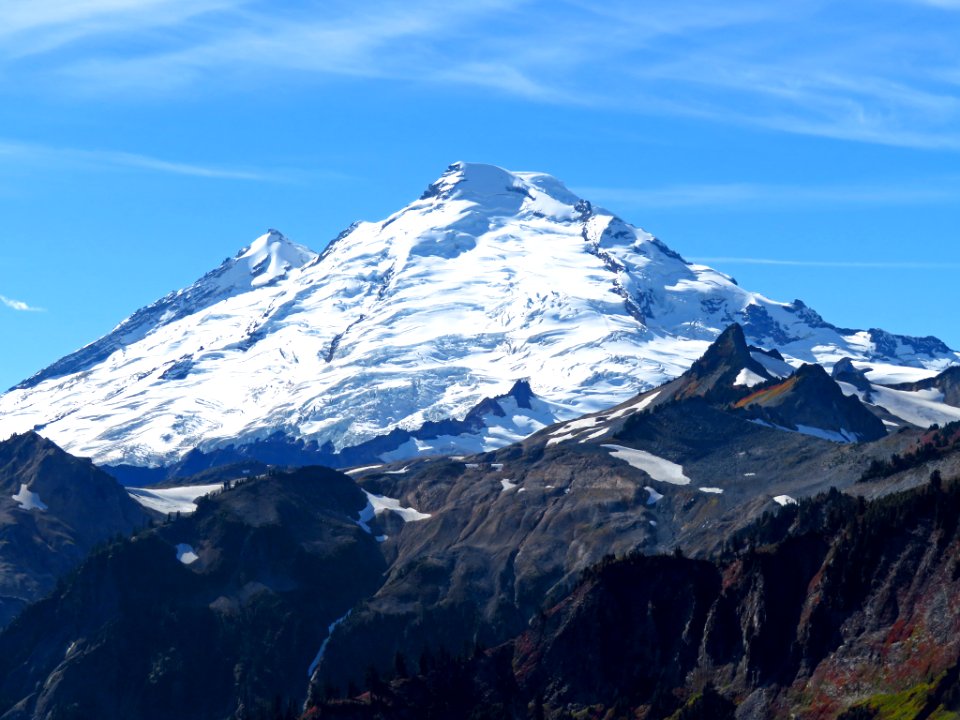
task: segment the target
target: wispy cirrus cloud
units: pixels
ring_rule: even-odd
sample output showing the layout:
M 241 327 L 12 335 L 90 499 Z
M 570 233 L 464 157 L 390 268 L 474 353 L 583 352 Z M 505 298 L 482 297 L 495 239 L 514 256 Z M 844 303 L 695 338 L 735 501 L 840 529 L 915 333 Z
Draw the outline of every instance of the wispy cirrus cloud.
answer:
M 885 184 L 789 185 L 777 185 L 754 183 L 693 184 L 640 188 L 587 187 L 577 189 L 583 196 L 595 199 L 599 202 L 639 208 L 728 207 L 734 209 L 782 208 L 857 205 L 931 205 L 960 203 L 960 177 L 945 178 L 941 177 Z
M 695 0 L 664 3 L 612 0 L 601 4 L 579 0 L 480 0 L 466 4 L 429 0 L 375 0 L 369 3 L 274 4 L 259 0 L 38 0 L 18 6 L 0 33 L 0 66 L 14 67 L 58 91 L 118 96 L 254 90 L 275 80 L 313 82 L 346 77 L 494 92 L 531 102 L 590 107 L 638 115 L 679 116 L 796 134 L 913 148 L 960 150 L 960 99 L 955 78 L 960 77 L 959 16 L 947 11 L 960 7 L 958 0 L 901 0 L 884 3 L 882 12 L 865 0 L 846 2 L 764 3 L 753 0 L 726 5 Z M 30 55 L 29 69 L 20 59 Z
M 108 150 L 93 150 L 0 140 L 0 156 L 14 157 L 21 161 L 60 165 L 69 164 L 92 168 L 124 168 L 210 179 L 270 182 L 287 182 L 291 177 L 280 171 L 269 171 L 239 168 L 232 168 L 173 161 L 142 154 Z
M 32 306 L 25 302 L 0 295 L 0 304 L 12 310 L 20 312 L 44 312 L 43 308 L 36 307 Z
M 192 13 L 172 38 L 154 42 L 144 51 L 122 53 L 85 50 L 83 41 L 68 63 L 55 64 L 52 74 L 90 93 L 122 91 L 136 95 L 189 90 L 213 82 L 218 87 L 236 88 L 268 82 L 279 75 L 299 74 L 303 78 L 356 77 L 401 80 L 424 80 L 449 73 L 461 63 L 451 61 L 451 48 L 444 45 L 492 15 L 512 14 L 524 1 L 490 0 L 456 4 L 427 0 L 404 2 L 382 0 L 361 6 L 335 1 L 316 6 L 279 8 L 262 0 L 245 2 L 211 1 L 205 11 Z M 138 28 L 133 18 L 121 16 L 105 27 L 92 27 L 84 42 L 94 42 L 104 33 L 115 34 L 125 21 Z M 154 0 L 163 5 L 190 6 L 177 0 Z
M 861 269 L 896 270 L 937 270 L 954 271 L 960 268 L 960 263 L 942 262 L 892 261 L 856 261 L 789 259 L 750 257 L 706 257 L 700 256 L 688 258 L 691 262 L 720 265 L 754 265 L 816 268 Z
M 180 28 L 197 18 L 208 14 L 240 9 L 245 0 L 32 0 L 28 3 L 2 2 L 3 22 L 0 26 L 1 54 L 13 59 L 52 53 L 72 44 L 120 34 L 142 35 L 166 28 Z
M 930 6 L 950 10 L 960 10 L 960 0 L 904 0 L 907 2 L 911 2 L 916 4 Z

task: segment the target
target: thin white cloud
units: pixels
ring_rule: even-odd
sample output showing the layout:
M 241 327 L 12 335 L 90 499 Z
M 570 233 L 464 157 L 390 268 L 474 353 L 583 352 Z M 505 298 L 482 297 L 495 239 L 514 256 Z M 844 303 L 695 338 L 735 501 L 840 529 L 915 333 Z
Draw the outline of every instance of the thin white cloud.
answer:
M 623 188 L 595 187 L 577 188 L 580 194 L 601 203 L 642 208 L 713 207 L 746 208 L 753 210 L 763 206 L 788 207 L 843 205 L 927 205 L 960 203 L 960 178 L 935 178 L 924 181 L 901 182 L 887 185 L 840 185 L 818 186 L 775 185 L 748 183 L 695 184 L 645 188 Z
M 831 48 L 809 57 L 768 58 L 756 52 L 743 57 L 712 47 L 649 64 L 633 72 L 641 87 L 660 88 L 671 101 L 670 113 L 743 125 L 751 125 L 793 133 L 896 146 L 960 150 L 960 100 L 946 70 L 952 63 L 945 59 L 926 68 L 921 64 L 905 72 L 891 67 L 882 49 L 888 51 L 900 41 L 881 37 L 875 44 L 841 52 Z M 918 49 L 909 46 L 897 49 L 907 56 Z M 876 56 L 876 60 L 867 68 L 864 59 Z
M 904 0 L 907 2 L 950 10 L 960 10 L 960 0 Z
M 0 303 L 10 309 L 21 312 L 43 312 L 43 308 L 34 307 L 22 301 L 6 297 L 7 296 L 0 295 Z
M 721 265 L 730 265 L 734 264 L 794 267 L 854 269 L 911 270 L 946 270 L 953 271 L 960 268 L 960 263 L 938 262 L 894 261 L 846 261 L 824 260 L 809 260 L 745 257 L 705 257 L 701 256 L 688 258 L 691 262 Z
M 64 163 L 99 168 L 129 168 L 171 174 L 213 179 L 270 182 L 286 182 L 290 178 L 281 172 L 231 168 L 173 161 L 141 154 L 107 150 L 91 150 L 0 140 L 0 155 L 14 156 L 21 160 L 60 164 Z
M 278 78 L 315 82 L 333 77 L 377 78 L 384 81 L 483 89 L 533 102 L 585 106 L 637 115 L 681 116 L 797 134 L 914 148 L 960 150 L 960 102 L 950 69 L 960 67 L 954 16 L 941 11 L 960 8 L 960 0 L 902 0 L 886 3 L 882 13 L 854 3 L 763 3 L 752 0 L 726 5 L 695 0 L 662 3 L 611 0 L 601 4 L 580 0 L 479 0 L 467 4 L 433 0 L 375 0 L 361 4 L 336 1 L 279 6 L 258 0 L 39 0 L 25 4 L 0 0 L 17 7 L 0 33 L 0 72 L 13 67 L 51 92 L 75 92 L 123 97 L 228 90 L 254 90 Z M 29 67 L 17 57 L 33 54 Z
M 305 11 L 278 12 L 275 6 L 252 2 L 241 11 L 223 7 L 196 21 L 185 36 L 143 52 L 123 54 L 87 51 L 57 66 L 56 72 L 74 88 L 93 93 L 153 94 L 192 88 L 213 80 L 216 86 L 242 87 L 269 81 L 279 73 L 297 73 L 314 77 L 357 77 L 428 81 L 460 64 L 449 56 L 455 41 L 463 33 L 473 36 L 472 26 L 497 13 L 513 13 L 528 0 L 479 0 L 469 3 L 447 3 L 434 0 L 399 2 L 388 0 L 361 5 L 330 2 Z
M 0 26 L 0 38 L 3 42 L 1 55 L 7 55 L 14 58 L 49 53 L 72 43 L 110 35 L 152 32 L 160 28 L 180 26 L 206 14 L 240 9 L 245 0 L 32 0 L 28 2 L 0 0 L 3 22 Z
M 282 176 L 272 173 L 257 171 L 241 170 L 168 161 L 148 156 L 132 153 L 105 151 L 83 151 L 75 150 L 74 153 L 79 157 L 86 158 L 92 161 L 160 172 L 215 179 L 266 181 L 275 182 L 283 180 Z

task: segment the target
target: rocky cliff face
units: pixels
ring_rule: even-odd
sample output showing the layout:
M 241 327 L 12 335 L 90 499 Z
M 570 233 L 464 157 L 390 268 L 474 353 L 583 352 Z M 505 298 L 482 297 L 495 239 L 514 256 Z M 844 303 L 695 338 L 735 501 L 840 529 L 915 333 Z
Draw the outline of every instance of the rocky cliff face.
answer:
M 341 473 L 318 469 L 259 472 L 255 463 L 237 468 L 256 476 L 199 502 L 196 510 L 99 552 L 47 600 L 30 607 L 0 637 L 0 702 L 10 718 L 44 717 L 76 705 L 81 717 L 221 717 L 259 710 L 276 696 L 300 702 L 309 693 L 313 702 L 424 662 L 455 668 L 452 658 L 470 648 L 498 647 L 494 660 L 474 668 L 485 684 L 472 686 L 473 669 L 425 688 L 416 702 L 427 708 L 450 687 L 463 691 L 458 709 L 523 701 L 522 709 L 616 703 L 673 713 L 682 701 L 720 716 L 735 705 L 760 717 L 782 703 L 806 702 L 807 678 L 841 656 L 852 622 L 874 622 L 873 587 L 862 578 L 890 573 L 889 586 L 902 590 L 922 574 L 900 550 L 927 547 L 946 525 L 924 526 L 930 511 L 946 518 L 954 496 L 944 490 L 914 492 L 918 505 L 869 505 L 836 493 L 812 505 L 804 499 L 832 486 L 873 497 L 926 482 L 934 467 L 950 478 L 960 470 L 953 434 L 932 455 L 861 484 L 865 466 L 923 444 L 930 433 L 909 427 L 868 443 L 824 438 L 825 431 L 867 407 L 856 397 L 844 397 L 824 371 L 799 370 L 788 388 L 790 367 L 774 354 L 749 347 L 742 329 L 732 326 L 687 374 L 614 407 L 542 429 L 522 442 L 475 455 L 376 463 Z M 508 395 L 482 403 L 476 413 L 500 417 L 537 401 L 520 383 Z M 762 409 L 780 413 L 777 423 L 757 421 L 739 401 L 778 388 Z M 860 535 L 879 538 L 871 547 L 873 556 L 855 549 Z M 215 469 L 202 477 L 219 483 L 230 478 Z M 786 425 L 801 420 L 813 423 L 802 433 Z M 447 708 L 435 709 L 434 717 L 459 717 Z M 612 565 L 606 555 L 631 558 Z
M 110 476 L 96 468 L 91 462 L 71 457 L 51 442 L 33 433 L 25 433 L 0 442 L 0 627 L 6 625 L 24 606 L 43 597 L 53 589 L 57 580 L 80 563 L 94 546 L 118 535 L 127 536 L 147 523 L 150 517 Z
M 279 696 L 285 704 L 302 702 L 310 670 L 334 622 L 378 586 L 385 564 L 375 537 L 357 523 L 370 500 L 347 476 L 316 468 L 252 479 L 199 502 L 198 511 L 98 551 L 48 598 L 30 607 L 0 635 L 0 716 L 7 718 L 198 718 L 255 717 Z
M 959 710 L 960 611 L 953 600 L 960 591 L 960 484 L 936 484 L 867 504 L 836 493 L 791 506 L 739 533 L 727 555 L 710 563 L 678 556 L 610 558 L 591 570 L 567 597 L 537 617 L 529 628 L 508 643 L 448 667 L 425 664 L 422 674 L 377 685 L 374 693 L 352 701 L 328 700 L 310 717 L 406 718 L 413 702 L 424 718 L 440 707 L 454 710 L 444 717 L 563 718 L 575 717 L 710 718 L 954 718 Z

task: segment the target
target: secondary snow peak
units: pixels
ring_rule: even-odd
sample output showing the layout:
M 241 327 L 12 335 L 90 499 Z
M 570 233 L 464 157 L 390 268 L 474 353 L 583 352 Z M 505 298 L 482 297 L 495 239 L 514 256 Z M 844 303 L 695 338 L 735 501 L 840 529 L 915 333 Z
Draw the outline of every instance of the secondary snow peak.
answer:
M 237 254 L 235 262 L 242 267 L 246 268 L 252 277 L 251 286 L 256 287 L 267 284 L 285 275 L 289 270 L 301 267 L 315 259 L 318 255 L 307 248 L 292 242 L 277 230 L 271 229 Z

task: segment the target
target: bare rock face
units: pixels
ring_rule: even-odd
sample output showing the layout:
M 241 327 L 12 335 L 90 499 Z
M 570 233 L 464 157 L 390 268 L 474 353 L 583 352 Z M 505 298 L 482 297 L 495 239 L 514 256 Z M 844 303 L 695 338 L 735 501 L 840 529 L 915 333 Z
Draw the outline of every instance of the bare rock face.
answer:
M 886 431 L 883 422 L 866 408 L 858 398 L 845 395 L 837 384 L 820 365 L 803 365 L 792 377 L 771 387 L 764 387 L 738 401 L 733 405 L 754 419 L 781 427 L 814 433 L 819 430 L 835 438 L 851 442 L 873 440 L 885 437 Z
M 99 550 L 47 599 L 29 607 L 0 637 L 0 714 L 5 718 L 62 717 L 95 718 L 205 718 L 256 715 L 271 708 L 277 696 L 290 703 L 302 702 L 311 669 L 334 621 L 378 587 L 385 564 L 376 538 L 357 523 L 369 499 L 347 476 L 320 467 L 288 473 L 276 473 L 251 479 L 200 501 L 196 512 Z
M 825 720 L 894 717 L 952 717 L 960 708 L 960 612 L 951 600 L 960 589 L 960 482 L 942 486 L 934 484 L 866 504 L 834 492 L 769 515 L 734 536 L 738 547 L 711 561 L 672 556 L 611 558 L 588 570 L 570 594 L 535 617 L 528 628 L 503 645 L 454 662 L 421 664 L 420 673 L 377 684 L 375 697 L 320 702 L 310 717 L 405 718 L 411 710 L 429 717 L 450 707 L 447 717 L 566 718 L 579 715 L 713 720 L 793 718 Z
M 199 502 L 196 511 L 97 552 L 48 599 L 30 607 L 0 637 L 0 717 L 27 718 L 76 705 L 85 717 L 223 717 L 257 713 L 276 696 L 325 706 L 326 698 L 390 678 L 402 668 L 438 665 L 463 670 L 456 682 L 421 685 L 420 709 L 453 688 L 466 693 L 449 707 L 487 712 L 488 717 L 525 717 L 539 699 L 544 708 L 623 702 L 657 709 L 656 718 L 684 709 L 726 719 L 737 702 L 744 717 L 763 717 L 798 698 L 790 693 L 859 638 L 856 622 L 886 622 L 900 610 L 901 595 L 876 592 L 866 577 L 889 577 L 890 588 L 903 588 L 898 571 L 920 579 L 903 547 L 914 552 L 934 541 L 923 525 L 897 526 L 907 518 L 939 517 L 930 489 L 891 515 L 883 501 L 869 507 L 836 491 L 816 504 L 805 499 L 834 486 L 874 496 L 926 482 L 932 467 L 921 461 L 890 476 L 859 484 L 866 463 L 902 452 L 926 436 L 916 428 L 859 443 L 841 435 L 866 409 L 859 397 L 846 397 L 820 367 L 792 369 L 775 356 L 747 346 L 742 329 L 733 326 L 681 377 L 610 408 L 552 425 L 498 451 L 364 465 L 343 474 L 327 469 L 264 470 L 248 463 L 251 478 Z M 539 402 L 529 386 L 520 382 L 510 392 L 479 404 L 477 414 L 511 419 Z M 452 658 L 477 651 L 479 687 Z M 936 468 L 960 468 L 950 446 L 943 446 Z M 43 488 L 34 496 L 12 488 L 24 504 L 47 502 Z M 927 554 L 930 571 L 942 576 L 940 556 Z M 495 695 L 509 707 L 502 712 L 483 705 Z M 866 555 L 857 538 L 875 538 Z M 461 717 L 444 706 L 434 717 Z M 944 491 L 944 523 L 953 497 Z M 203 477 L 228 479 L 209 468 Z
M 148 522 L 150 517 L 112 478 L 88 461 L 72 457 L 51 442 L 34 433 L 24 433 L 0 443 L 0 563 L 0 627 L 6 625 L 24 606 L 41 598 L 52 590 L 57 580 L 79 564 L 94 546 L 116 536 L 128 536 Z

